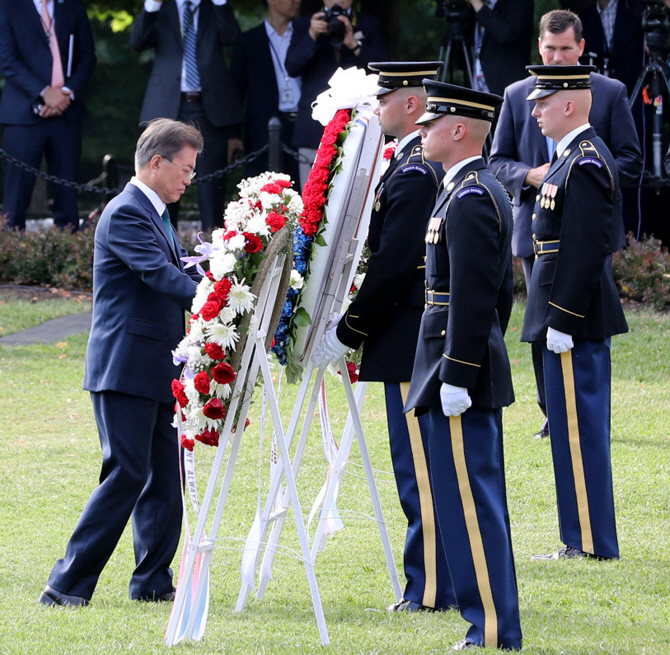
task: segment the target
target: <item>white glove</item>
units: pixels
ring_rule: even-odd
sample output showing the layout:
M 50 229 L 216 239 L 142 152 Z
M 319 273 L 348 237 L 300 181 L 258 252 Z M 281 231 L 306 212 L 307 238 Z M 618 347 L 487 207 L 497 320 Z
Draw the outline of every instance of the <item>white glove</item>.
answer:
M 440 391 L 440 395 L 442 410 L 445 416 L 459 416 L 468 409 L 472 405 L 472 401 L 468 393 L 467 388 L 451 385 L 447 383 L 442 383 Z
M 566 352 L 574 347 L 574 343 L 571 335 L 559 331 L 553 328 L 548 327 L 546 338 L 547 348 L 554 353 L 558 354 Z
M 339 360 L 350 348 L 338 340 L 336 333 L 336 329 L 339 322 L 339 317 L 335 320 L 330 322 L 323 338 L 316 348 L 312 356 L 313 363 L 319 368 L 326 368 L 329 363 Z

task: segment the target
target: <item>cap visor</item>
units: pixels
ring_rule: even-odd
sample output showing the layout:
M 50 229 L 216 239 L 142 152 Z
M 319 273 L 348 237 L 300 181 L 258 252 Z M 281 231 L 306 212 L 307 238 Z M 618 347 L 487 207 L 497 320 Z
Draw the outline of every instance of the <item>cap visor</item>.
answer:
M 390 93 L 398 89 L 392 88 L 378 87 L 375 91 L 373 95 L 377 97 Z
M 526 100 L 530 101 L 546 97 L 552 95 L 560 89 L 535 89 L 527 96 Z
M 445 114 L 429 112 L 425 112 L 415 123 L 417 125 L 422 125 L 437 119 L 445 115 Z

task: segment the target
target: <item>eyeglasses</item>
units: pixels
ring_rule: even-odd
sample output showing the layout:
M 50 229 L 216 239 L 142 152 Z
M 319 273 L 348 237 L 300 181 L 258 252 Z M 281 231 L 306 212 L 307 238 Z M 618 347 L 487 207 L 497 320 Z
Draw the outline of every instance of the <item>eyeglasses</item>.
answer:
M 196 175 L 196 171 L 192 171 L 186 170 L 181 167 L 170 160 L 166 158 L 162 158 L 166 161 L 176 167 L 180 169 L 184 174 L 186 179 L 190 181 L 194 179 Z

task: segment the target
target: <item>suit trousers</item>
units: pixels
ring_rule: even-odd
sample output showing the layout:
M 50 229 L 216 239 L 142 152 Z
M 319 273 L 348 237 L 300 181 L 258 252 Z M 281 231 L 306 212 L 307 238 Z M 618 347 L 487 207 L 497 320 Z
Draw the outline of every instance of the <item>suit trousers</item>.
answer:
M 600 341 L 575 341 L 573 349 L 565 353 L 556 354 L 544 348 L 545 381 L 550 434 L 556 486 L 561 540 L 567 545 L 601 557 L 618 558 L 619 554 L 615 518 L 610 447 L 611 373 L 610 339 Z
M 228 162 L 228 142 L 230 134 L 230 127 L 218 127 L 212 124 L 206 115 L 202 102 L 187 102 L 182 99 L 179 109 L 178 120 L 193 123 L 200 129 L 204 142 L 204 147 L 196 162 L 196 170 L 200 178 L 226 167 Z M 207 182 L 201 182 L 196 178 L 198 189 L 198 200 L 202 229 L 208 231 L 223 226 L 223 216 L 225 200 L 227 175 L 222 175 Z M 169 213 L 174 224 L 176 217 L 173 208 Z
M 439 526 L 459 609 L 464 619 L 472 624 L 466 635 L 468 641 L 477 645 L 495 648 L 520 649 L 522 644 L 518 602 L 518 594 L 506 497 L 502 432 L 502 410 L 471 408 L 458 417 L 445 417 L 440 407 L 429 407 L 429 456 L 431 464 L 431 478 Z
M 99 486 L 92 493 L 67 547 L 65 557 L 56 562 L 48 582 L 51 587 L 65 594 L 91 598 L 102 570 L 111 556 L 131 516 L 132 520 L 136 567 L 131 578 L 129 590 L 131 599 L 148 599 L 173 591 L 171 563 L 179 543 L 182 515 L 182 502 L 179 469 L 179 450 L 176 430 L 172 427 L 173 403 L 164 403 L 116 392 L 91 392 L 103 457 Z
M 60 117 L 42 119 L 35 125 L 4 125 L 3 148 L 8 154 L 25 163 L 39 170 L 43 153 L 46 158 L 48 174 L 77 183 L 81 157 L 81 123 Z M 26 212 L 30 203 L 35 183 L 35 175 L 24 170 L 10 163 L 5 165 L 3 212 L 8 215 L 9 228 L 25 229 Z M 53 200 L 53 214 L 54 224 L 60 228 L 68 227 L 75 232 L 79 226 L 77 200 L 78 194 L 76 189 L 56 183 L 49 183 L 49 195 Z
M 426 415 L 417 418 L 413 412 L 402 414 L 410 383 L 385 383 L 386 408 L 392 460 L 400 502 L 408 523 L 404 554 L 404 569 L 406 582 L 403 598 L 428 607 L 445 610 L 456 607 L 456 600 L 437 523 L 430 480 L 428 452 L 428 419 Z
M 300 185 L 298 160 L 287 153 L 283 151 L 282 158 L 281 172 L 289 175 L 294 183 L 294 189 L 298 189 Z M 268 153 L 263 153 L 256 159 L 245 166 L 245 177 L 253 177 L 269 170 L 269 158 Z M 295 123 L 295 120 L 289 120 L 284 113 L 279 113 L 278 117 L 282 126 L 281 137 L 282 144 L 292 144 Z M 267 134 L 267 126 L 264 128 Z M 266 138 L 265 143 L 269 142 Z

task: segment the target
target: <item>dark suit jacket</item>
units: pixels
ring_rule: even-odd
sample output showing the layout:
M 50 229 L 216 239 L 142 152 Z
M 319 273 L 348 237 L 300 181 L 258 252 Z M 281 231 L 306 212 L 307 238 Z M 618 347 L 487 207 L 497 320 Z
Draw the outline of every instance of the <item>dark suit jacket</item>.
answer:
M 171 352 L 184 335 L 184 310 L 190 309 L 199 276 L 192 268 L 185 273 L 180 258 L 187 253 L 177 241 L 177 234 L 173 231 L 176 246 L 170 244 L 162 221 L 148 198 L 134 184 L 128 184 L 123 191 L 107 205 L 96 228 L 93 277 L 94 283 L 94 300 L 92 325 L 87 349 L 84 388 L 90 391 L 116 391 L 161 402 L 172 402 L 171 380 L 179 375 L 179 369 L 173 365 Z
M 531 220 L 537 189 L 531 186 L 524 188 L 524 180 L 528 170 L 549 161 L 546 139 L 540 130 L 536 120 L 531 114 L 534 103 L 525 99 L 534 87 L 534 80 L 529 77 L 509 86 L 505 91 L 503 103 L 495 133 L 489 161 L 490 168 L 513 196 L 514 228 L 512 247 L 515 255 L 526 258 L 533 256 Z M 610 150 L 614 158 L 621 183 L 625 185 L 637 179 L 642 169 L 642 160 L 640 147 L 624 85 L 618 81 L 593 73 L 592 78 L 593 102 L 589 118 L 591 124 Z M 618 222 L 620 235 L 620 245 L 623 245 L 623 218 L 619 212 Z
M 533 229 L 538 241 L 558 241 L 558 252 L 539 255 L 534 264 L 528 292 L 528 299 L 522 335 L 522 341 L 540 341 L 545 339 L 548 326 L 579 339 L 600 340 L 628 330 L 613 276 L 609 257 L 617 247 L 616 240 L 618 229 L 615 208 L 618 197 L 618 176 L 613 156 L 592 127 L 577 135 L 551 167 L 540 190 L 540 198 L 551 196 L 551 203 L 537 202 L 534 209 Z
M 515 81 L 526 77 L 527 73 L 524 67 L 530 64 L 531 52 L 531 43 L 534 31 L 534 0 L 498 0 L 493 9 L 485 5 L 478 13 L 472 10 L 475 20 L 474 26 L 477 22 L 486 29 L 482 41 L 480 58 L 488 89 L 493 93 L 502 95 L 505 87 Z M 472 43 L 475 35 L 471 35 Z
M 323 132 L 323 126 L 311 117 L 311 105 L 318 95 L 328 88 L 328 81 L 339 67 L 345 69 L 353 66 L 361 68 L 374 61 L 388 61 L 388 54 L 384 42 L 381 24 L 377 18 L 361 14 L 356 14 L 355 31 L 363 34 L 361 51 L 357 57 L 344 44 L 340 49 L 340 57 L 339 61 L 327 35 L 320 35 L 315 42 L 308 33 L 311 16 L 304 16 L 295 21 L 293 35 L 286 59 L 286 67 L 290 76 L 302 78 L 302 87 L 293 143 L 295 147 L 317 148 Z
M 508 196 L 480 158 L 464 166 L 440 196 L 432 213 L 443 220 L 431 219 L 426 246 L 426 284 L 429 289 L 451 295 L 449 306 L 428 305 L 423 314 L 411 385 L 405 409 L 441 407 L 440 389 L 443 382 L 467 388 L 475 408 L 494 409 L 510 405 L 514 399 L 510 365 L 504 341 L 504 335 L 512 308 L 513 294 L 511 247 L 512 212 Z M 437 233 L 437 242 L 428 238 L 432 227 Z
M 165 0 L 158 12 L 147 12 L 143 10 L 135 20 L 130 39 L 131 47 L 139 51 L 154 48 L 155 59 L 140 116 L 140 123 L 159 117 L 177 119 L 180 103 L 183 44 L 180 21 L 175 0 Z M 230 5 L 215 6 L 210 0 L 201 0 L 199 11 L 196 42 L 196 54 L 202 89 L 202 101 L 207 118 L 215 127 L 222 127 L 242 122 L 241 107 L 224 59 L 223 50 L 224 45 L 232 45 L 241 32 Z
M 0 0 L 0 61 L 5 82 L 0 103 L 0 123 L 8 125 L 31 125 L 43 120 L 33 112 L 33 105 L 38 99 L 43 89 L 51 84 L 52 65 L 53 61 L 48 41 L 41 23 L 41 19 L 32 0 Z M 82 91 L 96 64 L 95 49 L 90 25 L 83 3 L 79 0 L 62 0 L 54 3 L 54 20 L 66 85 L 75 94 L 75 98 L 62 117 L 67 120 L 81 120 L 83 115 Z M 71 39 L 73 47 L 71 75 L 67 76 L 69 46 Z
M 436 198 L 439 183 L 444 175 L 442 165 L 424 161 L 420 137 L 418 136 L 397 153 L 378 185 L 369 227 L 368 244 L 371 252 L 366 277 L 356 297 L 338 324 L 337 335 L 340 341 L 354 349 L 364 343 L 360 374 L 360 380 L 391 382 L 408 382 L 411 376 L 424 301 L 424 279 L 425 229 Z
M 601 20 L 595 3 L 579 14 L 583 25 L 583 34 L 586 44 L 585 53 L 595 52 L 599 57 L 594 63 L 602 70 L 605 56 L 609 59 L 608 66 L 609 76 L 623 82 L 630 96 L 644 64 L 645 47 L 644 42 L 644 33 L 642 29 L 642 3 L 637 0 L 618 0 L 613 37 L 613 45 L 611 52 L 607 46 Z M 585 63 L 588 58 L 584 57 Z
M 231 74 L 238 97 L 245 106 L 245 116 L 244 137 L 247 153 L 257 150 L 268 143 L 268 123 L 271 117 L 277 115 L 279 103 L 279 95 L 274 66 L 265 24 L 264 22 L 244 33 L 235 45 L 231 67 Z

